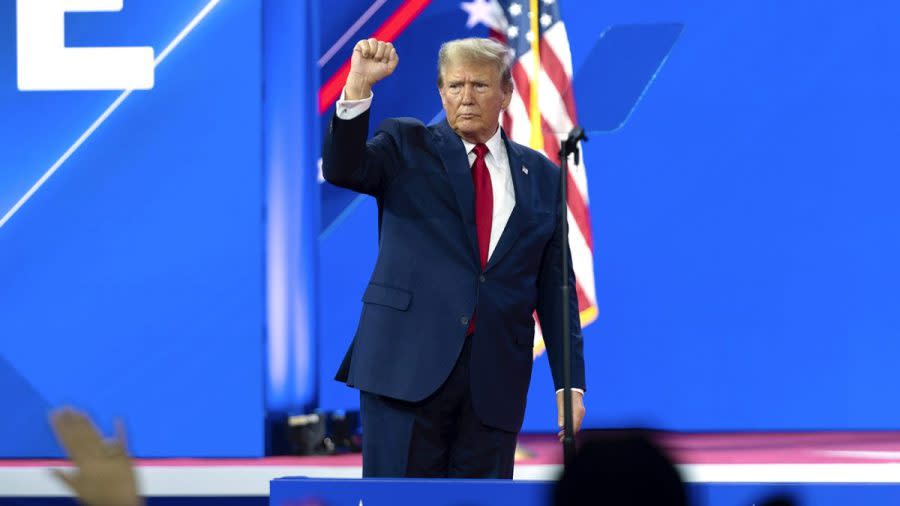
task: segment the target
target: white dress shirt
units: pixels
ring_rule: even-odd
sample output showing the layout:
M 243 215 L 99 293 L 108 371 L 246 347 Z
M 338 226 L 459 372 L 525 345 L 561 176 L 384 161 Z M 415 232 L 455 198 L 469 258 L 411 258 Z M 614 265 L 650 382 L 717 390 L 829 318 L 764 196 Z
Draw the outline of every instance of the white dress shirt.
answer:
M 485 142 L 489 152 L 485 155 L 485 161 L 490 174 L 493 197 L 492 225 L 489 245 L 488 260 L 492 254 L 504 230 L 515 205 L 515 195 L 506 148 L 502 138 L 501 131 L 499 127 L 492 137 Z M 462 139 L 468 155 L 469 167 L 473 165 L 477 156 L 474 150 L 477 145 Z
M 502 139 L 501 130 L 499 126 L 492 137 L 485 142 L 489 151 L 484 158 L 490 174 L 493 193 L 493 202 L 492 223 L 488 259 L 491 256 L 515 206 L 515 193 L 505 144 Z M 374 95 L 373 93 L 367 98 L 356 100 L 346 100 L 344 90 L 336 104 L 336 114 L 339 119 L 346 120 L 354 119 L 369 109 Z M 471 167 L 477 157 L 474 151 L 476 145 L 463 139 L 462 140 L 468 155 L 469 166 Z M 582 389 L 572 388 L 574 392 L 584 393 Z

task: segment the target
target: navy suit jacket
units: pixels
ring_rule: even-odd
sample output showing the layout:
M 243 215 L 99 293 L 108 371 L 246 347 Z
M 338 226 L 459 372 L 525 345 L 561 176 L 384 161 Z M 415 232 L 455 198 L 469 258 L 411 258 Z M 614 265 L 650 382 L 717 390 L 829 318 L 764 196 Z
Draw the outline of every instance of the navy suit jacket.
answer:
M 467 154 L 461 139 L 445 121 L 427 127 L 415 118 L 386 119 L 367 143 L 369 111 L 349 121 L 333 117 L 323 148 L 323 176 L 332 184 L 376 197 L 378 206 L 379 246 L 377 262 L 365 293 L 358 329 L 336 378 L 364 391 L 412 402 L 423 400 L 439 388 L 451 372 L 465 340 L 470 317 L 478 309 L 470 363 L 473 406 L 482 423 L 508 431 L 518 431 L 522 424 L 533 361 L 534 309 L 539 314 L 555 386 L 562 389 L 561 290 L 561 247 L 569 247 L 558 226 L 560 196 L 558 168 L 540 153 L 504 138 L 515 192 L 515 208 L 483 272 L 478 255 L 474 209 L 474 191 Z M 573 270 L 569 270 L 574 387 L 585 388 L 583 352 Z

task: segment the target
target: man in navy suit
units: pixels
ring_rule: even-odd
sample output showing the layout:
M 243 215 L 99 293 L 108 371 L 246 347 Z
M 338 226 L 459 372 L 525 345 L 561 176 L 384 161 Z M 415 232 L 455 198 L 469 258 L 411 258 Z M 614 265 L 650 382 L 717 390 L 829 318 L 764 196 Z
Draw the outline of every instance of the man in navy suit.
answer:
M 360 390 L 363 427 L 363 474 L 367 477 L 469 477 L 512 478 L 517 433 L 523 421 L 532 368 L 535 309 L 540 319 L 556 388 L 560 426 L 562 418 L 561 252 L 569 246 L 559 227 L 560 196 L 558 168 L 538 152 L 510 141 L 499 126 L 500 112 L 509 105 L 513 89 L 509 54 L 504 46 L 490 39 L 462 39 L 443 44 L 438 61 L 438 89 L 447 119 L 431 127 L 411 118 L 388 119 L 367 142 L 372 86 L 392 73 L 400 62 L 391 44 L 368 38 L 355 46 L 349 75 L 323 148 L 323 177 L 335 185 L 374 196 L 378 205 L 379 255 L 363 299 L 363 309 L 356 334 L 336 378 Z M 570 276 L 574 422 L 577 431 L 583 418 L 584 364 L 574 274 Z

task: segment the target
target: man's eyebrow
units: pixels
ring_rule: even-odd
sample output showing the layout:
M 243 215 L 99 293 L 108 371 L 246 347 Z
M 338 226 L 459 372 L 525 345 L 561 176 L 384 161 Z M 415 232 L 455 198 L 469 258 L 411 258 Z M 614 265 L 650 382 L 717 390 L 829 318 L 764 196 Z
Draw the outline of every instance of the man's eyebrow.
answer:
M 474 85 L 488 85 L 490 80 L 484 79 L 472 79 L 468 82 L 470 82 Z M 464 79 L 456 79 L 454 80 L 448 80 L 446 85 L 459 85 L 464 83 L 467 81 Z

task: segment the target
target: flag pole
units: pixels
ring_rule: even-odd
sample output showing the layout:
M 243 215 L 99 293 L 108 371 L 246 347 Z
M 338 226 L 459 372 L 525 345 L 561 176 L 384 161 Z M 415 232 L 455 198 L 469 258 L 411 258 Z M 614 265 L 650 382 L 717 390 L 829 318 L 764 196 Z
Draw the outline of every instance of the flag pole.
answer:
M 539 79 L 541 68 L 540 46 L 539 11 L 539 4 L 538 0 L 531 0 L 529 13 L 530 19 L 530 31 L 531 39 L 530 43 L 532 55 L 533 76 L 530 80 L 530 95 L 529 99 L 530 109 L 530 147 L 538 151 L 544 151 L 544 143 L 541 117 L 541 113 L 539 105 Z

